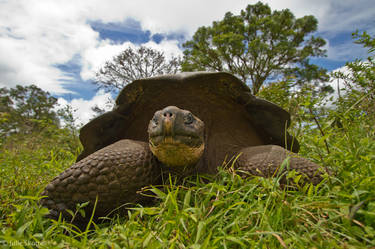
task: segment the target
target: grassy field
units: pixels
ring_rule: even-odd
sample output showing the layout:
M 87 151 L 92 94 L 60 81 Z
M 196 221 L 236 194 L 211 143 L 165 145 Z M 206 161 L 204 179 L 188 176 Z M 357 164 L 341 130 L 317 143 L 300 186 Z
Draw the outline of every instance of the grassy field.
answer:
M 136 206 L 130 209 L 125 217 L 116 217 L 104 223 L 77 230 L 70 224 L 63 221 L 54 221 L 43 217 L 48 211 L 38 205 L 38 196 L 49 181 L 74 162 L 79 149 L 73 141 L 67 141 L 64 134 L 41 136 L 34 134 L 28 137 L 8 139 L 1 147 L 0 164 L 0 248 L 7 248 L 375 248 L 375 145 L 373 123 L 359 117 L 342 123 L 342 128 L 331 126 L 328 122 L 321 124 L 326 135 L 322 136 L 317 128 L 307 126 L 300 132 L 301 154 L 332 171 L 332 176 L 328 177 L 318 186 L 307 185 L 292 189 L 280 188 L 278 178 L 266 179 L 258 177 L 242 179 L 231 170 L 229 165 L 215 176 L 192 177 L 185 179 L 185 183 L 180 185 L 173 184 L 172 178 L 161 190 L 154 188 L 147 190 L 144 194 L 153 194 L 157 200 L 154 205 L 146 207 Z M 290 173 L 290 181 L 299 180 Z M 326 141 L 330 152 L 327 152 Z

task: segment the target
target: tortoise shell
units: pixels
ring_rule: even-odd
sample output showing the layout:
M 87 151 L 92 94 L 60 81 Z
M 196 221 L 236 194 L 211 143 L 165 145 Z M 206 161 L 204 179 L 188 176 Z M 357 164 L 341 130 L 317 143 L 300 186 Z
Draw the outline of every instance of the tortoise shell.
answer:
M 299 149 L 298 141 L 286 131 L 290 123 L 290 114 L 275 104 L 252 95 L 248 86 L 236 77 L 228 73 L 222 72 L 185 72 L 180 74 L 159 76 L 145 79 L 136 80 L 124 87 L 118 96 L 113 110 L 95 118 L 80 129 L 80 140 L 84 148 L 83 152 L 78 156 L 77 161 L 82 159 L 100 149 L 122 139 L 130 139 L 148 142 L 147 126 L 156 111 L 172 105 L 190 111 L 205 123 L 205 136 L 206 148 L 198 169 L 201 172 L 212 172 L 225 161 L 227 162 L 241 149 L 245 147 L 268 144 L 278 145 L 297 153 Z

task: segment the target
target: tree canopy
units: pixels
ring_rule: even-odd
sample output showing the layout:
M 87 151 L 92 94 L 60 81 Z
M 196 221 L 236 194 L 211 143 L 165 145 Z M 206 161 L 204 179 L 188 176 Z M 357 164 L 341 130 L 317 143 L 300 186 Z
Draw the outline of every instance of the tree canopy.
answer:
M 180 59 L 173 56 L 168 60 L 163 52 L 144 46 L 140 46 L 137 50 L 130 47 L 126 49 L 116 56 L 111 61 L 107 61 L 103 67 L 96 73 L 96 78 L 95 83 L 99 89 L 103 89 L 107 92 L 117 92 L 125 86 L 135 80 L 164 74 L 173 74 L 180 70 Z
M 0 88 L 0 142 L 12 134 L 18 134 L 20 138 L 23 136 L 42 133 L 48 136 L 52 134 L 56 130 L 64 130 L 75 137 L 77 136 L 77 128 L 74 124 L 73 110 L 71 106 L 67 105 L 64 107 L 59 106 L 56 98 L 52 96 L 47 92 L 34 85 L 24 86 L 18 85 L 13 88 Z
M 307 81 L 320 81 L 329 79 L 325 69 L 309 63 L 309 57 L 324 56 L 326 51 L 322 48 L 325 44 L 324 39 L 312 35 L 317 29 L 318 22 L 314 16 L 305 16 L 297 19 L 290 10 L 272 11 L 268 5 L 260 2 L 253 5 L 249 5 L 239 15 L 235 15 L 230 12 L 226 13 L 223 20 L 213 22 L 212 26 L 200 27 L 194 34 L 192 39 L 183 44 L 185 49 L 182 65 L 182 71 L 189 71 L 207 70 L 216 71 L 225 71 L 235 74 L 247 83 L 251 83 L 253 94 L 257 94 L 261 86 L 270 78 L 287 76 L 295 78 L 296 83 L 301 83 Z
M 0 134 L 5 135 L 15 132 L 26 134 L 39 129 L 47 123 L 59 125 L 59 121 L 58 116 L 54 108 L 57 103 L 57 99 L 41 89 L 34 85 L 26 86 L 17 85 L 15 88 L 0 88 Z

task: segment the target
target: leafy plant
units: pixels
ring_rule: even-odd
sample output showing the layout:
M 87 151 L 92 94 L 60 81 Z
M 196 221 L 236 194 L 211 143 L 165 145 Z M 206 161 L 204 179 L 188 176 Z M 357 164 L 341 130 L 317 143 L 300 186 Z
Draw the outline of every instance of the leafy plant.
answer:
M 297 19 L 290 10 L 272 11 L 268 5 L 259 2 L 253 5 L 248 5 L 239 15 L 235 15 L 230 12 L 226 13 L 223 20 L 213 22 L 212 26 L 200 27 L 193 36 L 192 40 L 188 41 L 183 45 L 185 49 L 182 65 L 182 71 L 198 71 L 202 70 L 215 71 L 226 71 L 236 75 L 245 82 L 251 84 L 253 94 L 257 94 L 263 84 L 268 81 L 286 76 L 293 76 L 296 83 L 300 84 L 327 81 L 328 77 L 325 69 L 309 63 L 309 57 L 324 56 L 326 51 L 322 48 L 325 44 L 324 39 L 311 35 L 317 28 L 317 19 L 312 16 L 305 16 Z

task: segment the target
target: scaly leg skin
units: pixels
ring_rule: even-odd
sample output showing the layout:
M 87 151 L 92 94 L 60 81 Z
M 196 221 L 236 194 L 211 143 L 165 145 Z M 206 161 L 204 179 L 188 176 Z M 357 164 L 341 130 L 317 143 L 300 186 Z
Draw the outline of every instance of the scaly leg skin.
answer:
M 77 203 L 83 203 L 89 201 L 90 203 L 86 209 L 86 219 L 90 217 L 97 195 L 98 201 L 96 206 L 95 217 L 105 216 L 118 207 L 126 203 L 138 203 L 147 198 L 136 193 L 143 187 L 154 184 L 159 184 L 160 178 L 160 168 L 151 152 L 147 143 L 138 141 L 128 140 L 121 140 L 100 150 L 79 161 L 63 172 L 47 185 L 42 195 L 48 197 L 41 199 L 41 204 L 51 210 L 50 211 L 49 217 L 57 219 L 62 212 L 63 217 L 71 219 L 69 214 L 64 210 L 69 209 L 75 211 Z M 84 220 L 81 216 L 76 219 Z
M 323 179 L 322 176 L 321 166 L 318 165 L 304 158 L 300 157 L 296 154 L 286 150 L 280 146 L 274 145 L 265 145 L 261 146 L 257 146 L 244 148 L 240 152 L 241 154 L 236 162 L 236 170 L 247 174 L 265 177 L 277 176 L 280 168 L 284 160 L 289 157 L 289 168 L 285 167 L 282 173 L 289 169 L 289 171 L 293 170 L 305 176 L 305 181 L 317 184 Z M 282 183 L 285 183 L 285 177 L 282 178 Z

